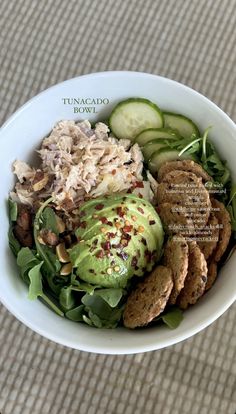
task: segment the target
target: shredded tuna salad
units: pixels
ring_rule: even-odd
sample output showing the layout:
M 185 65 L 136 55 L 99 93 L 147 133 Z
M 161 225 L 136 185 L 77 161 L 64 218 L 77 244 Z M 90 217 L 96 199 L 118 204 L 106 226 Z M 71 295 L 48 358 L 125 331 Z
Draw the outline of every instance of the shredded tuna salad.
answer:
M 143 171 L 143 156 L 138 144 L 131 145 L 131 141 L 124 139 L 118 140 L 110 135 L 108 125 L 98 122 L 93 130 L 89 121 L 85 121 L 77 123 L 73 121 L 62 121 L 57 123 L 48 137 L 44 138 L 41 148 L 37 151 L 41 160 L 39 168 L 34 168 L 22 161 L 16 160 L 13 165 L 13 171 L 19 179 L 11 196 L 12 200 L 37 208 L 39 202 L 53 196 L 58 209 L 67 212 L 72 211 L 87 199 L 118 192 L 134 192 L 153 202 L 153 197 L 157 183 L 148 171 L 145 182 L 142 175 Z

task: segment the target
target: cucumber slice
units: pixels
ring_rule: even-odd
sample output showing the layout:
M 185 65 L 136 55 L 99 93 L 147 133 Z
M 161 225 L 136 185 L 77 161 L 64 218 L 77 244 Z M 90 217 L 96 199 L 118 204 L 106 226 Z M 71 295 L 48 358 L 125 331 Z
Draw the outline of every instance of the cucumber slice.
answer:
M 168 128 L 150 128 L 143 131 L 137 135 L 135 139 L 135 143 L 137 143 L 142 147 L 150 141 L 154 139 L 161 138 L 172 138 L 176 139 L 180 138 L 180 137 L 177 132 L 172 129 Z
M 198 128 L 191 119 L 188 118 L 180 114 L 173 113 L 169 112 L 165 112 L 163 113 L 164 119 L 164 126 L 167 127 L 171 128 L 177 131 L 182 137 L 186 138 L 190 138 L 192 134 L 195 134 L 196 136 L 200 136 L 200 133 Z
M 140 98 L 131 98 L 126 100 L 119 103 L 113 110 L 110 116 L 109 121 L 109 126 L 111 130 L 116 137 L 120 139 L 130 139 L 132 142 L 138 134 L 145 129 L 150 128 L 161 128 L 163 125 L 163 116 L 161 111 L 157 105 L 146 99 Z
M 144 158 L 144 159 L 147 163 L 148 161 L 151 157 L 153 153 L 162 148 L 167 146 L 167 141 L 176 141 L 176 139 L 174 138 L 158 138 L 151 141 L 150 141 L 141 148 Z
M 185 153 L 179 157 L 179 151 L 166 147 L 160 149 L 153 153 L 148 163 L 149 171 L 153 174 L 157 173 L 160 167 L 164 162 L 177 160 L 186 159 L 192 159 L 192 155 Z

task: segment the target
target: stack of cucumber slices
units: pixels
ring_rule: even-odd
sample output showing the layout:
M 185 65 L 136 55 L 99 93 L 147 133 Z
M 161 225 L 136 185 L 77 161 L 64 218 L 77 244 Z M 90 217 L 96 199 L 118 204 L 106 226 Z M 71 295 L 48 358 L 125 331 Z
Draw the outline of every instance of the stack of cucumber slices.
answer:
M 140 145 L 146 163 L 151 173 L 155 174 L 158 170 L 163 162 L 181 159 L 193 159 L 193 157 L 188 151 L 182 151 L 187 145 L 195 139 L 200 136 L 199 130 L 192 120 L 183 115 L 169 112 L 161 111 L 157 105 L 147 99 L 139 98 L 130 98 L 119 103 L 113 110 L 109 119 L 109 126 L 113 134 L 119 139 L 128 139 L 132 142 Z

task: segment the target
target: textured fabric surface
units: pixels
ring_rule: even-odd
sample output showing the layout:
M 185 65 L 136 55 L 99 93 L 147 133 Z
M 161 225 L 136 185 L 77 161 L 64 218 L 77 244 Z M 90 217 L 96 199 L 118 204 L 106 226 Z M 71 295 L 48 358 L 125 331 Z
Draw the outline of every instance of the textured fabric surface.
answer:
M 236 0 L 44 0 L 0 0 L 0 123 L 4 122 L 18 107 L 40 91 L 57 82 L 86 73 L 107 70 L 133 70 L 144 71 L 169 77 L 192 87 L 210 98 L 236 122 Z M 34 333 L 19 322 L 1 305 L 0 312 L 0 414 L 137 414 L 141 413 L 180 414 L 236 414 L 236 305 L 233 305 L 219 320 L 199 334 L 184 342 L 166 349 L 149 353 L 125 356 L 110 356 L 91 354 L 68 349 L 53 343 Z

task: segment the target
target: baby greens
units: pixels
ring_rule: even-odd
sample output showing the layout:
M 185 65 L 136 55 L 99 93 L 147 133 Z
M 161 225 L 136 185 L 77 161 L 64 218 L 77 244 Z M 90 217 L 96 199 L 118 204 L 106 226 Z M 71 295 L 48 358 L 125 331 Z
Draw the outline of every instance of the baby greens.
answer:
M 208 127 L 201 138 L 193 134 L 190 138 L 186 138 L 178 140 L 166 140 L 166 146 L 179 151 L 179 156 L 186 154 L 203 167 L 206 172 L 213 178 L 213 182 L 206 183 L 209 189 L 211 187 L 225 190 L 217 193 L 217 198 L 225 204 L 231 216 L 232 230 L 236 232 L 236 184 L 232 183 L 229 169 L 227 166 L 226 161 L 222 161 L 213 143 L 208 138 L 211 127 Z
M 93 285 L 80 281 L 78 277 L 73 273 L 66 277 L 60 275 L 61 265 L 52 247 L 40 243 L 40 229 L 49 229 L 58 235 L 56 217 L 53 208 L 49 206 L 53 201 L 50 197 L 39 209 L 36 214 L 33 224 L 34 246 L 32 249 L 28 247 L 21 247 L 14 235 L 13 226 L 17 219 L 17 204 L 9 199 L 9 216 L 10 220 L 9 241 L 10 246 L 14 254 L 17 258 L 17 263 L 22 280 L 29 286 L 28 297 L 31 301 L 39 298 L 58 314 L 76 322 L 83 322 L 89 325 L 99 328 L 114 328 L 120 324 L 124 307 L 125 299 L 127 293 L 124 289 L 118 288 L 102 288 L 98 285 Z M 160 318 L 165 324 L 172 328 L 177 327 L 182 319 L 182 312 L 178 310 L 170 312 Z

